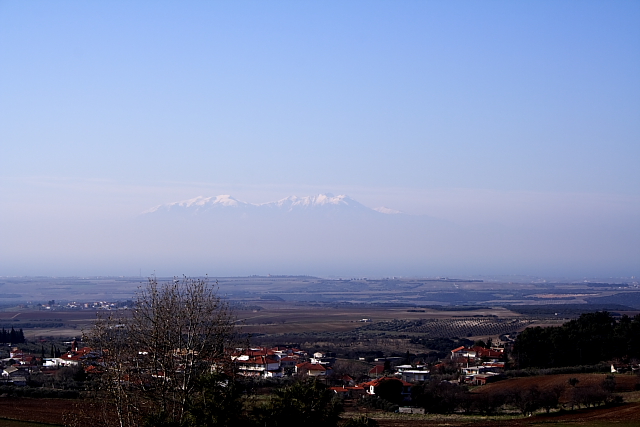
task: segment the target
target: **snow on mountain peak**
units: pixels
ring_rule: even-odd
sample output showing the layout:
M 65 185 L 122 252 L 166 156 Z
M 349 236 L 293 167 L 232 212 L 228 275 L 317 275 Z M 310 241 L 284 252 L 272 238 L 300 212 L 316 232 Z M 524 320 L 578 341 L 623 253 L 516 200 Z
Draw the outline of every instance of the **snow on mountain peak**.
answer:
M 402 212 L 398 210 L 396 210 L 389 208 L 383 206 L 383 207 L 372 208 L 376 211 L 385 214 L 401 214 Z
M 236 207 L 240 204 L 244 204 L 244 202 L 241 202 L 234 198 L 229 195 L 221 195 L 214 197 L 209 197 L 199 196 L 185 201 L 175 202 L 165 205 L 171 207 L 173 206 L 189 208 L 194 207 L 198 208 L 205 207 L 210 207 L 216 205 L 220 205 L 230 207 Z
M 218 195 L 220 196 L 210 197 L 198 196 L 191 199 L 160 205 L 143 212 L 143 214 L 151 213 L 159 211 L 169 211 L 179 209 L 187 209 L 195 211 L 205 210 L 219 206 L 226 207 L 238 207 L 242 205 L 253 205 L 236 199 L 229 195 Z
M 262 206 L 274 206 L 291 210 L 297 208 L 308 208 L 335 205 L 334 206 L 344 205 L 348 206 L 360 205 L 357 202 L 345 195 L 334 196 L 333 194 L 328 193 L 326 194 L 321 194 L 314 196 L 306 196 L 302 197 L 294 196 L 290 196 L 275 202 L 264 203 Z
M 373 210 L 368 208 L 346 195 L 341 195 L 335 196 L 330 193 L 325 193 L 312 196 L 291 196 L 272 202 L 256 204 L 240 201 L 229 195 L 223 195 L 208 197 L 200 196 L 187 200 L 160 205 L 146 211 L 143 214 L 161 211 L 170 212 L 168 211 L 187 210 L 196 213 L 212 209 L 229 208 L 248 208 L 252 209 L 260 208 L 284 210 L 284 211 L 305 210 L 319 208 L 323 209 L 330 208 L 331 210 L 338 209 L 344 209 Z M 374 210 L 381 213 L 399 213 L 401 212 L 386 208 L 378 208 Z
M 241 203 L 245 202 L 241 202 L 229 195 L 220 195 L 215 198 L 215 201 L 212 203 L 220 204 L 224 206 L 237 206 Z

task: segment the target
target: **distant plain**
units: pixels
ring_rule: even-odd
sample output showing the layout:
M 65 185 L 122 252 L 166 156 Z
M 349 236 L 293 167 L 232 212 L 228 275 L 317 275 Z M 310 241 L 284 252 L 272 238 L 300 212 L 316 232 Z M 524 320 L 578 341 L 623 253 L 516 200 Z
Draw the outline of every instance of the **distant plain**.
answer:
M 229 302 L 241 331 L 257 336 L 280 336 L 284 339 L 307 333 L 347 333 L 357 330 L 359 334 L 412 337 L 453 334 L 457 336 L 478 337 L 489 334 L 497 335 L 511 329 L 520 330 L 527 326 L 559 324 L 586 311 L 604 310 L 632 315 L 640 311 L 640 289 L 636 280 L 594 281 L 550 281 L 511 282 L 471 278 L 373 278 L 330 279 L 307 276 L 253 276 L 240 277 L 208 278 L 217 288 L 219 295 Z M 83 278 L 5 277 L 0 279 L 0 325 L 5 328 L 23 328 L 27 337 L 46 336 L 67 337 L 80 336 L 91 327 L 97 316 L 115 315 L 116 307 L 130 307 L 139 288 L 147 283 L 147 279 L 139 277 L 87 277 Z M 161 282 L 180 279 L 158 278 Z

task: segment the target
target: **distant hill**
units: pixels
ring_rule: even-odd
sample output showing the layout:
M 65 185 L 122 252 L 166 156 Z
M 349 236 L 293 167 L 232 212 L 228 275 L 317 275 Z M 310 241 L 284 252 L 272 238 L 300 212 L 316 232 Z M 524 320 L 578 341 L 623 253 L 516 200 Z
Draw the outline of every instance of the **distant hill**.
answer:
M 241 201 L 229 195 L 223 195 L 207 197 L 199 196 L 192 199 L 159 205 L 143 212 L 143 215 L 163 214 L 170 213 L 182 215 L 203 215 L 224 212 L 232 212 L 236 214 L 249 214 L 264 215 L 276 212 L 284 214 L 302 212 L 310 213 L 317 212 L 333 212 L 388 215 L 402 212 L 383 207 L 372 209 L 365 206 L 346 195 L 335 196 L 329 193 L 303 197 L 291 196 L 276 201 L 258 204 Z
M 138 253 L 167 254 L 165 258 L 170 263 L 185 262 L 180 265 L 213 265 L 216 269 L 206 268 L 209 272 L 231 265 L 249 265 L 257 271 L 289 271 L 295 274 L 323 272 L 329 264 L 334 274 L 349 274 L 360 275 L 365 272 L 381 275 L 392 274 L 396 271 L 411 272 L 421 270 L 425 259 L 432 265 L 447 252 L 460 252 L 460 247 L 452 243 L 461 239 L 452 236 L 459 232 L 457 227 L 448 221 L 423 215 L 411 215 L 388 208 L 370 208 L 346 195 L 319 194 L 314 196 L 292 196 L 266 203 L 255 203 L 239 200 L 230 195 L 204 196 L 159 205 L 146 210 L 136 217 L 130 233 L 142 246 Z

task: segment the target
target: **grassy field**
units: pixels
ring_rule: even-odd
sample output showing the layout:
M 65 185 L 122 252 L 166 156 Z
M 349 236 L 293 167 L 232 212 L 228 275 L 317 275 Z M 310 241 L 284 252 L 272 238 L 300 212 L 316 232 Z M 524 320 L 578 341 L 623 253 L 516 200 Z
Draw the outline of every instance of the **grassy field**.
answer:
M 507 415 L 484 416 L 474 415 L 437 415 L 433 414 L 417 415 L 376 412 L 362 413 L 364 412 L 345 413 L 344 417 L 353 417 L 363 414 L 378 421 L 380 427 L 446 427 L 482 426 L 491 427 L 526 426 L 542 426 L 603 427 L 615 426 L 622 427 L 637 427 L 640 423 L 640 403 L 634 402 L 613 407 L 585 409 L 552 413 L 548 415 L 540 413 L 533 416 Z

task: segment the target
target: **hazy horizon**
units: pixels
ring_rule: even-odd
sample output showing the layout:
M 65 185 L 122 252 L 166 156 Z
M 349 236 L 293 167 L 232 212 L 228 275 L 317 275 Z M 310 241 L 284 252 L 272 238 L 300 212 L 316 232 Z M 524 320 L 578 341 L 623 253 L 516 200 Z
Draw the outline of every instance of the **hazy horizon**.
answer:
M 142 276 L 289 274 L 328 276 L 443 276 L 628 277 L 640 275 L 640 32 L 640 3 L 624 1 L 546 2 L 324 2 L 320 4 L 292 2 L 81 2 L 0 2 L 0 197 L 0 276 Z M 271 218 L 150 221 L 140 214 L 155 206 L 202 197 L 226 195 L 254 204 L 327 193 L 347 195 L 368 208 L 384 207 L 405 213 L 403 217 L 365 220 L 357 216 L 305 219 Z

